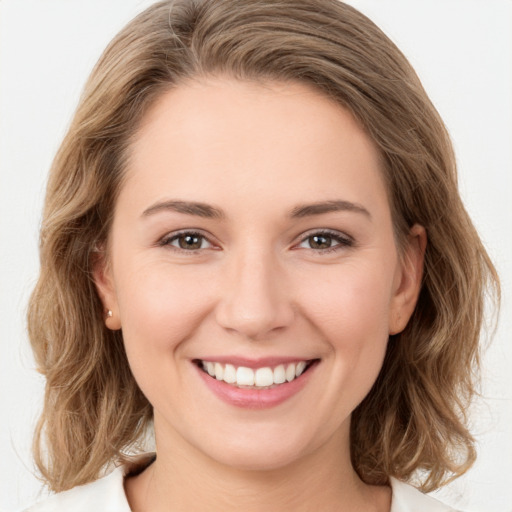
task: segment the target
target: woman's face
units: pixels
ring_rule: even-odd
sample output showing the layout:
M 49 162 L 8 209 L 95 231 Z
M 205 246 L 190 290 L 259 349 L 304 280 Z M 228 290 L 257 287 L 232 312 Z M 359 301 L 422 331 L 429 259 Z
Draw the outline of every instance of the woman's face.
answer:
M 375 147 L 348 112 L 302 84 L 258 84 L 218 78 L 184 85 L 166 93 L 146 116 L 131 149 L 126 178 L 118 197 L 109 244 L 109 264 L 95 270 L 96 282 L 106 308 L 114 312 L 107 322 L 110 328 L 122 328 L 129 363 L 140 388 L 154 407 L 157 444 L 168 441 L 236 468 L 278 468 L 329 445 L 347 445 L 350 414 L 370 390 L 382 365 L 389 334 L 403 329 L 413 309 L 418 292 L 424 235 L 420 227 L 412 230 L 404 259 L 398 257 L 387 195 Z

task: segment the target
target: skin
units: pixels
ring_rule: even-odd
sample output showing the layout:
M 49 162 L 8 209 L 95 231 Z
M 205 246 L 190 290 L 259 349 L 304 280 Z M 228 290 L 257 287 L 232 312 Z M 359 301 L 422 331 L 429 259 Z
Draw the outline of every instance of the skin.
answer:
M 99 262 L 94 277 L 105 307 L 114 313 L 105 321 L 110 329 L 122 329 L 130 367 L 140 387 L 153 406 L 158 459 L 138 476 L 126 479 L 126 494 L 133 510 L 209 510 L 280 511 L 284 510 L 389 511 L 390 488 L 368 486 L 359 479 L 350 463 L 349 429 L 351 413 L 369 391 L 382 366 L 389 335 L 403 330 L 412 312 L 419 293 L 426 236 L 421 226 L 412 227 L 403 255 L 397 249 L 386 190 L 375 146 L 347 111 L 301 83 L 242 83 L 226 77 L 188 83 L 164 94 L 146 116 L 132 146 L 126 179 L 119 195 L 109 240 L 108 261 Z M 253 357 L 282 356 L 320 360 L 303 389 L 280 405 L 267 409 L 247 410 L 220 401 L 202 381 L 192 360 L 213 355 Z M 221 217 L 207 217 L 154 205 L 169 201 L 201 202 L 223 211 Z M 357 207 L 291 217 L 298 207 L 328 201 L 346 201 Z M 176 233 L 185 229 L 200 233 L 198 249 L 180 249 Z M 329 231 L 332 237 L 320 248 L 310 236 Z

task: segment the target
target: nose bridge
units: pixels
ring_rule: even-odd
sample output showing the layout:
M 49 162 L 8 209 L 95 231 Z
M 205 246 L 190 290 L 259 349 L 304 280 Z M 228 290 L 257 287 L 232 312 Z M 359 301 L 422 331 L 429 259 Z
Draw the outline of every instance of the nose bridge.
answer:
M 226 329 L 252 339 L 262 338 L 268 336 L 270 332 L 287 326 L 293 317 L 293 311 L 286 294 L 285 276 L 277 257 L 269 247 L 255 247 L 256 244 L 248 243 L 231 254 L 227 264 L 226 279 L 218 306 L 217 317 L 219 323 Z

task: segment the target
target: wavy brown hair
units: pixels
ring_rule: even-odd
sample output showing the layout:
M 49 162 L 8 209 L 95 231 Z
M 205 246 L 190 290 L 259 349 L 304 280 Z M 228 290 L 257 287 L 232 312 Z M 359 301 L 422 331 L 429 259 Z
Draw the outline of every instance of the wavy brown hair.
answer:
M 419 473 L 423 490 L 431 490 L 466 471 L 475 459 L 474 442 L 466 426 L 466 410 L 473 393 L 479 358 L 479 341 L 486 289 L 499 295 L 497 275 L 458 195 L 455 158 L 446 128 L 407 60 L 377 26 L 353 8 L 336 0 L 180 0 L 157 2 L 134 19 L 110 43 L 89 78 L 70 127 L 50 170 L 40 241 L 41 273 L 29 305 L 28 323 L 31 342 L 39 368 L 46 378 L 45 401 L 34 442 L 35 459 L 45 482 L 56 492 L 96 479 L 109 462 L 123 459 L 124 453 L 137 442 L 152 420 L 152 409 L 130 372 L 120 331 L 112 332 L 104 326 L 104 313 L 91 276 L 97 248 L 106 243 L 130 145 L 147 109 L 166 91 L 188 81 L 218 74 L 241 80 L 300 82 L 310 86 L 351 111 L 380 151 L 399 246 L 414 223 L 425 226 L 428 236 L 423 283 L 417 307 L 405 331 L 390 338 L 383 368 L 370 393 L 352 414 L 351 445 L 353 466 L 366 483 L 385 484 L 391 475 L 406 481 Z

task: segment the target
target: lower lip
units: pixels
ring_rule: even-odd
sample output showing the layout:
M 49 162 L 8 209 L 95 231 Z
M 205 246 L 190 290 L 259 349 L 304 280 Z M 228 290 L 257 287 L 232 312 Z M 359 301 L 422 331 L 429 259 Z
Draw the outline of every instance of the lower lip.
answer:
M 319 363 L 315 362 L 309 367 L 307 371 L 293 381 L 284 383 L 268 389 L 261 389 L 239 388 L 222 381 L 213 378 L 195 365 L 200 376 L 209 389 L 219 398 L 223 401 L 231 405 L 242 408 L 251 409 L 264 409 L 274 407 L 284 402 L 299 392 L 307 383 Z

